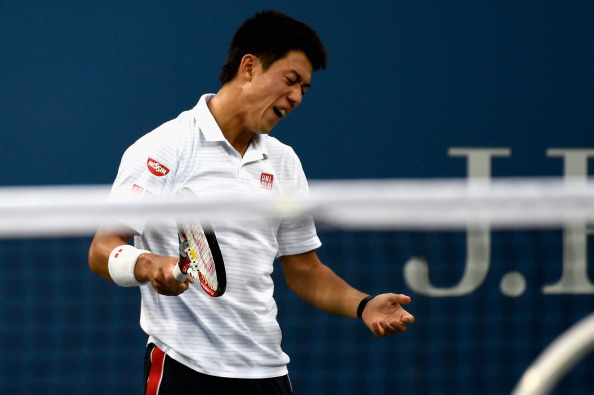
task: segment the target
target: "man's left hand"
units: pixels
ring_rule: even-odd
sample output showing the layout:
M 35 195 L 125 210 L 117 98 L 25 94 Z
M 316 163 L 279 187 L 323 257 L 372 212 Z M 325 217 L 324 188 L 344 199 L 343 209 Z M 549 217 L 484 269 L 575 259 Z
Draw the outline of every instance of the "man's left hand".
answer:
M 397 333 L 405 332 L 408 324 L 412 324 L 415 318 L 400 305 L 410 303 L 411 298 L 405 295 L 388 293 L 378 295 L 369 301 L 362 312 L 362 319 L 368 328 L 378 337 L 393 336 Z

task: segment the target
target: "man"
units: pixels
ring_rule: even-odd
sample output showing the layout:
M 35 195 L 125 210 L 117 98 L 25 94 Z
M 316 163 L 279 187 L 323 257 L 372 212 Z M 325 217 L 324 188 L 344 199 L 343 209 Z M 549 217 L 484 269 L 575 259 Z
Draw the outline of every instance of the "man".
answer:
M 129 223 L 129 234 L 98 231 L 90 248 L 89 261 L 92 271 L 122 286 L 140 286 L 142 295 L 141 326 L 149 336 L 145 366 L 145 393 L 176 393 L 215 390 L 225 393 L 292 393 L 287 371 L 288 356 L 280 349 L 281 335 L 276 318 L 277 308 L 273 298 L 272 272 L 274 258 L 279 257 L 289 287 L 306 301 L 323 310 L 350 317 L 360 317 L 377 337 L 403 332 L 415 319 L 400 306 L 411 300 L 405 295 L 384 294 L 373 297 L 352 288 L 319 260 L 315 251 L 321 245 L 311 218 L 213 225 L 225 263 L 228 288 L 222 297 L 212 298 L 194 285 L 191 276 L 185 282 L 177 282 L 171 272 L 178 259 L 178 242 L 175 224 Z M 196 107 L 139 139 L 124 154 L 112 191 L 112 198 L 154 196 L 190 188 L 195 194 L 225 192 L 268 193 L 288 191 L 307 194 L 307 182 L 298 158 L 290 147 L 267 135 L 274 126 L 298 106 L 310 85 L 312 72 L 326 66 L 326 53 L 317 33 L 305 24 L 277 11 L 264 11 L 245 21 L 233 37 L 227 61 L 220 75 L 222 86 L 217 95 L 203 95 Z M 135 247 L 126 244 L 134 237 Z

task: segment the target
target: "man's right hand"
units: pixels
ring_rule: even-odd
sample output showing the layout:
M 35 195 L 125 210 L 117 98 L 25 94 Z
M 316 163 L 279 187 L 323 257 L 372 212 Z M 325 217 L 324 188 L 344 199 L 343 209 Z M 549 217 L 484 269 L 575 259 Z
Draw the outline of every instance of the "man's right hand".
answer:
M 190 284 L 194 282 L 190 275 L 183 283 L 176 280 L 173 274 L 173 269 L 179 258 L 167 256 L 162 256 L 151 253 L 146 253 L 139 256 L 137 260 L 134 273 L 139 282 L 145 282 L 149 281 L 157 293 L 168 296 L 178 296 L 187 290 Z

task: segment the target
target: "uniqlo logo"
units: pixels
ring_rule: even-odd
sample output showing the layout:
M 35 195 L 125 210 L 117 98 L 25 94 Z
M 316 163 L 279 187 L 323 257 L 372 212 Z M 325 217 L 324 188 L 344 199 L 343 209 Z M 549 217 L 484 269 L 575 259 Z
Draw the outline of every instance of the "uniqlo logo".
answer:
M 149 171 L 154 175 L 159 177 L 168 174 L 169 170 L 169 169 L 155 160 L 149 157 L 147 160 L 147 166 Z
M 261 187 L 265 189 L 272 190 L 274 176 L 271 174 L 265 173 L 261 173 L 261 180 L 260 178 Z

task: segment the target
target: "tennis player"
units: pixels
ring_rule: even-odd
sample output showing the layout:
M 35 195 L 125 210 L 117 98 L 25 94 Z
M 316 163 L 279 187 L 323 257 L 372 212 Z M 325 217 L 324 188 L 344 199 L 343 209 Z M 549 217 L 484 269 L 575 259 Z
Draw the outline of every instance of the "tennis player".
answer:
M 273 261 L 279 257 L 289 287 L 306 301 L 325 311 L 354 318 L 359 317 L 378 338 L 404 331 L 415 319 L 401 306 L 410 302 L 409 296 L 389 293 L 373 297 L 350 286 L 319 260 L 315 250 L 321 245 L 312 218 L 212 225 L 224 259 L 228 287 L 220 298 L 209 297 L 190 277 L 184 282 L 177 282 L 171 271 L 178 261 L 178 242 L 176 224 L 127 223 L 131 231 L 124 233 L 101 231 L 96 234 L 89 251 L 89 263 L 93 272 L 122 286 L 140 286 L 142 303 L 140 323 L 148 338 L 144 379 L 145 393 L 239 393 L 292 394 L 287 367 L 290 358 L 281 350 L 281 332 L 276 319 L 277 307 L 273 298 Z M 300 162 L 293 150 L 268 134 L 275 125 L 297 108 L 310 86 L 313 71 L 326 67 L 326 52 L 316 32 L 305 24 L 277 11 L 263 11 L 246 20 L 235 33 L 220 78 L 222 85 L 217 94 L 204 94 L 196 106 L 142 137 L 125 152 L 111 194 L 112 199 L 142 199 L 190 188 L 196 195 L 231 191 L 263 194 L 286 191 L 308 194 L 308 185 Z M 128 244 L 134 237 L 134 247 Z

